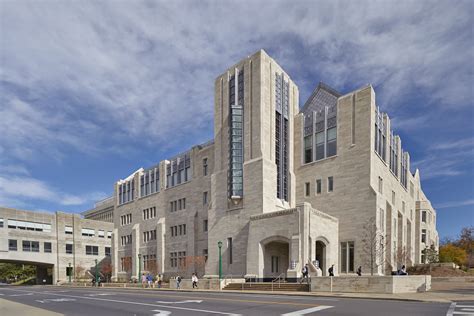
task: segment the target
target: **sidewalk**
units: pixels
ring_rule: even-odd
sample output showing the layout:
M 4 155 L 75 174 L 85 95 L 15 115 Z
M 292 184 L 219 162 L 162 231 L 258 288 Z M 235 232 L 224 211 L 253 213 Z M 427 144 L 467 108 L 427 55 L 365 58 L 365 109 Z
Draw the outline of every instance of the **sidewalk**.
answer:
M 159 289 L 155 288 L 147 289 L 141 288 L 127 287 L 126 290 L 158 291 L 191 292 L 220 293 L 231 293 L 252 294 L 275 295 L 303 296 L 326 297 L 336 297 L 347 298 L 366 299 L 410 301 L 433 302 L 437 302 L 448 303 L 454 301 L 463 301 L 474 300 L 474 294 L 466 294 L 443 292 L 430 292 L 410 293 L 388 294 L 366 293 L 315 292 L 292 292 L 276 291 L 272 292 L 268 291 L 253 291 L 247 290 L 243 291 L 229 290 L 218 291 L 220 290 L 190 289 L 175 289 L 163 288 Z M 124 287 L 115 287 L 109 286 L 105 288 L 100 288 L 105 290 L 110 289 L 124 289 Z M 63 287 L 68 287 L 67 285 L 63 285 Z
M 61 316 L 62 314 L 57 313 L 46 310 L 15 302 L 0 298 L 0 315 L 5 316 L 33 315 L 38 316 Z

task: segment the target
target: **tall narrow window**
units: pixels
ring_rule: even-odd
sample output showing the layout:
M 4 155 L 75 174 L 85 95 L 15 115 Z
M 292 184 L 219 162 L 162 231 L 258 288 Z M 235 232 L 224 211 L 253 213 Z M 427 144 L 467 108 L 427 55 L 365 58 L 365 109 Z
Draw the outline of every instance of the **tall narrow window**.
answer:
M 334 181 L 332 176 L 330 177 L 328 177 L 328 192 L 333 192 L 334 186 Z
M 243 121 L 244 99 L 244 73 L 236 69 L 234 74 L 229 81 L 229 105 L 230 109 L 229 120 L 229 138 L 230 142 L 229 151 L 229 163 L 228 186 L 229 198 L 233 197 L 238 198 L 243 196 Z
M 208 160 L 209 159 L 205 158 L 203 160 L 203 176 L 207 176 L 208 174 Z
M 311 183 L 307 182 L 305 184 L 305 195 L 306 197 L 310 196 L 310 184 Z
M 379 193 L 381 193 L 382 195 L 383 191 L 383 179 L 380 177 L 378 177 L 378 189 Z
M 426 229 L 422 229 L 421 237 L 421 241 L 422 243 L 426 243 Z
M 306 136 L 304 139 L 304 163 L 307 163 L 312 162 L 312 136 L 310 135 L 311 136 Z
M 279 257 L 277 256 L 271 256 L 271 272 L 274 273 L 278 273 L 279 271 Z
M 354 272 L 354 243 L 353 241 L 350 241 L 346 242 L 341 242 L 341 272 L 344 273 L 349 273 Z
M 321 194 L 322 188 L 322 181 L 321 179 L 317 179 L 316 182 L 316 192 L 317 194 Z
M 233 238 L 229 238 L 227 239 L 228 245 L 228 263 L 231 264 L 233 263 L 233 251 L 232 246 L 233 248 L 232 239 Z
M 275 161 L 277 168 L 277 198 L 288 201 L 288 163 L 289 147 L 288 143 L 289 113 L 289 82 L 285 81 L 284 75 L 276 73 L 275 76 L 275 149 Z
M 203 205 L 207 205 L 208 203 L 208 192 L 203 192 Z

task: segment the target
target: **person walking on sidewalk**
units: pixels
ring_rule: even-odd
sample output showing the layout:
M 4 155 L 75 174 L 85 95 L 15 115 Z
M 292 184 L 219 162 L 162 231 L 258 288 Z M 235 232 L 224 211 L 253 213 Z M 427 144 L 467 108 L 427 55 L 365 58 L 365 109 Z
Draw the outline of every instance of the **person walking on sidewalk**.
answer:
M 143 273 L 141 277 L 141 279 L 142 287 L 144 288 L 146 287 L 147 279 L 146 275 Z
M 308 264 L 305 264 L 305 265 L 302 270 L 302 279 L 300 280 L 300 284 L 306 279 L 307 284 L 308 282 L 308 276 L 309 272 L 308 268 Z
M 196 288 L 198 288 L 198 278 L 196 273 L 193 273 L 192 276 L 191 281 L 192 279 L 192 283 L 193 289 Z
M 181 278 L 182 277 L 178 275 L 176 278 L 176 288 L 179 289 L 180 289 Z
M 332 264 L 332 265 L 328 270 L 329 276 L 334 276 L 334 264 Z

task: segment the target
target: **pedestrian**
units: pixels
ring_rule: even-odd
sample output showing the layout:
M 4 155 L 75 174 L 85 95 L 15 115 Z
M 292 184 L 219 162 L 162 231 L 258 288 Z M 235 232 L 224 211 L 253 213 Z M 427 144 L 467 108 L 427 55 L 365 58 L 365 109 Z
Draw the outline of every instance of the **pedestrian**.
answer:
M 144 288 L 146 287 L 147 279 L 145 274 L 143 272 L 141 279 L 143 289 Z
M 332 276 L 330 277 L 334 276 L 334 264 L 332 264 L 330 268 L 328 270 L 329 276 Z
M 198 278 L 196 273 L 193 273 L 192 276 L 192 283 L 193 289 L 196 288 L 198 288 Z
M 361 276 L 362 272 L 362 270 L 361 266 L 359 266 L 356 272 L 358 276 Z
M 161 288 L 162 280 L 162 275 L 160 274 L 159 273 L 157 278 L 158 288 Z
M 182 277 L 178 275 L 176 278 L 176 288 L 179 289 L 180 289 L 181 278 Z
M 308 264 L 305 264 L 305 265 L 302 270 L 302 279 L 300 281 L 301 284 L 305 278 L 308 283 L 308 272 L 309 274 L 308 268 Z
M 147 276 L 148 288 L 151 288 L 152 286 L 152 282 L 153 278 L 151 274 L 148 274 Z

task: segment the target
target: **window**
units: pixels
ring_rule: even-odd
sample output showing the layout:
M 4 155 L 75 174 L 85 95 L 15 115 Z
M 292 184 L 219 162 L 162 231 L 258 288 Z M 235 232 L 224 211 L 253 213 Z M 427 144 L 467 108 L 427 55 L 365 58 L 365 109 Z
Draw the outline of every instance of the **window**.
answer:
M 111 247 L 105 247 L 105 252 L 104 250 L 105 256 L 111 256 Z
M 386 131 L 384 117 L 383 119 L 384 113 L 380 112 L 378 107 L 376 107 L 375 120 L 375 150 L 381 158 L 385 161 L 386 141 Z
M 395 206 L 396 200 L 396 196 L 395 191 L 392 191 L 392 205 Z
M 203 192 L 203 205 L 207 205 L 208 203 L 208 192 Z
M 422 243 L 426 243 L 426 235 L 427 237 L 426 229 L 422 229 L 421 237 L 421 241 Z
M 328 177 L 328 192 L 333 192 L 334 186 L 333 179 L 332 175 L 331 177 Z
M 308 163 L 312 162 L 312 135 L 311 135 L 304 137 L 304 163 Z
M 122 215 L 121 218 L 121 226 L 123 226 L 128 225 L 132 223 L 132 214 L 130 213 L 128 214 Z
M 378 189 L 379 193 L 383 194 L 383 180 L 379 175 L 378 180 Z
M 8 219 L 8 228 L 13 229 L 27 230 L 31 231 L 46 232 L 51 232 L 51 225 L 47 224 L 31 222 L 15 220 Z
M 207 176 L 208 174 L 208 158 L 204 158 L 203 161 L 203 176 Z
M 98 255 L 98 246 L 94 246 L 86 245 L 86 255 Z
M 203 223 L 203 231 L 206 232 L 208 231 L 208 220 L 204 220 Z
M 121 245 L 124 246 L 132 243 L 132 236 L 130 233 L 129 235 L 121 236 Z
M 208 256 L 208 249 L 203 249 L 203 256 L 205 257 L 205 261 L 207 262 Z
M 3 228 L 4 226 L 4 219 L 2 218 L 0 218 L 0 228 Z
M 44 252 L 47 253 L 51 253 L 52 251 L 52 246 L 51 242 L 44 242 Z
M 65 234 L 69 234 L 72 235 L 73 233 L 73 227 L 71 226 L 65 226 Z
M 426 211 L 422 211 L 422 222 L 425 223 L 426 223 Z
M 135 196 L 135 181 L 133 180 L 132 180 L 124 182 L 118 184 L 118 190 L 119 194 L 118 195 L 119 200 L 118 205 L 123 204 L 134 200 Z M 141 191 L 143 197 L 143 175 L 141 178 Z
M 354 272 L 354 243 L 353 241 L 350 241 L 346 242 L 341 242 L 341 272 L 343 273 L 347 273 Z
M 105 238 L 105 231 L 103 230 L 99 230 L 98 233 L 98 237 L 101 238 Z
M 66 254 L 73 254 L 73 244 L 66 244 Z
M 316 192 L 317 194 L 321 194 L 322 188 L 322 181 L 321 179 L 317 179 L 316 182 Z
M 108 231 L 107 234 L 107 238 L 110 239 L 112 238 L 112 232 Z
M 82 236 L 93 237 L 95 236 L 95 230 L 86 228 L 84 228 L 81 230 Z
M 271 272 L 274 273 L 278 273 L 279 271 L 279 257 L 277 256 L 271 256 Z
M 9 247 L 9 251 L 15 251 L 19 250 L 17 248 L 17 240 L 15 240 L 9 239 L 8 242 Z
M 228 264 L 232 264 L 233 262 L 233 255 L 232 251 L 233 253 L 232 244 L 232 238 L 228 238 L 227 240 L 228 252 Z
M 243 129 L 244 95 L 244 75 L 243 71 L 236 70 L 234 75 L 229 78 L 228 88 L 229 90 L 229 163 L 228 186 L 228 194 L 230 198 L 235 197 L 241 197 L 243 194 Z
M 26 240 L 22 241 L 22 248 L 24 252 L 39 252 L 39 242 L 37 241 L 29 241 Z
M 305 196 L 308 196 L 306 197 L 310 196 L 310 184 L 311 183 L 307 182 L 305 184 Z

